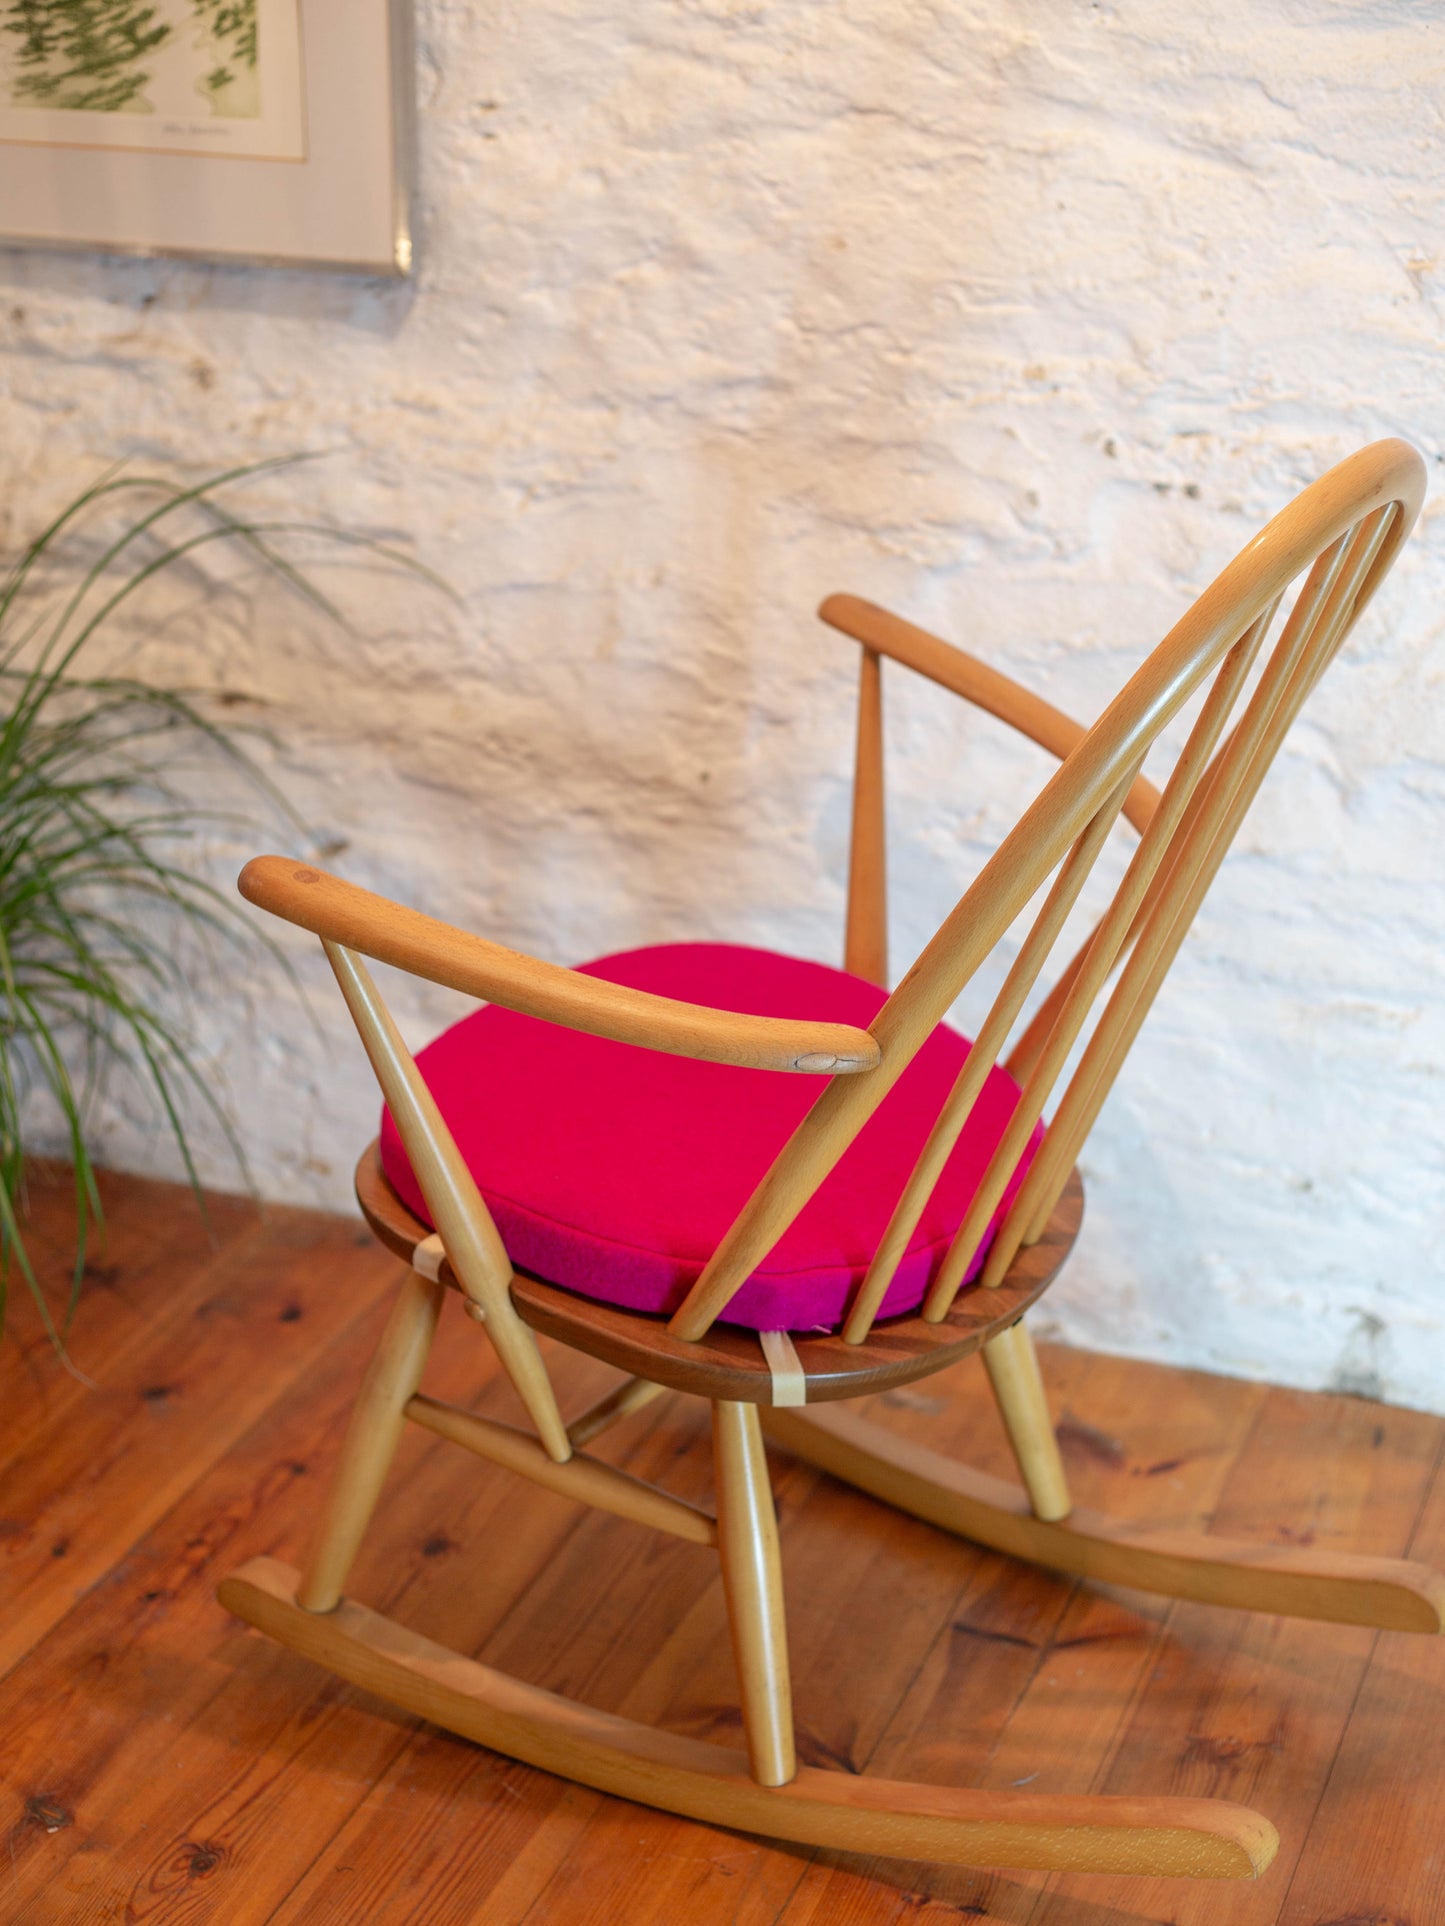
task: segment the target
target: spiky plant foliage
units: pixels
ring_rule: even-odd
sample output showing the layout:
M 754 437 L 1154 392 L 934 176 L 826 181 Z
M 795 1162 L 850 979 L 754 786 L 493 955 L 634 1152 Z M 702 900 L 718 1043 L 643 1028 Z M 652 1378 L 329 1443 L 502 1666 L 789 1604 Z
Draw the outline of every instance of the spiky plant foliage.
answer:
M 93 1101 L 105 1075 L 116 1069 L 148 1086 L 174 1137 L 193 1186 L 200 1190 L 187 1130 L 188 1092 L 219 1122 L 245 1176 L 244 1159 L 222 1102 L 199 1066 L 187 1026 L 168 1012 L 185 1006 L 178 923 L 240 944 L 259 941 L 224 897 L 186 864 L 186 848 L 200 829 L 229 820 L 181 793 L 174 780 L 178 752 L 200 748 L 225 759 L 274 805 L 280 802 L 233 729 L 211 718 L 195 695 L 118 674 L 87 674 L 86 650 L 154 578 L 213 543 L 244 544 L 259 562 L 335 616 L 332 605 L 275 546 L 276 537 L 305 532 L 364 546 L 422 574 L 419 564 L 366 538 L 296 523 L 260 521 L 234 513 L 220 497 L 229 484 L 281 464 L 262 462 L 185 487 L 161 478 L 111 473 L 78 496 L 30 545 L 0 585 L 0 1333 L 8 1279 L 18 1270 L 58 1346 L 76 1306 L 89 1247 L 103 1217 L 91 1154 Z M 62 1122 L 74 1173 L 76 1251 L 69 1302 L 52 1313 L 26 1248 L 22 1223 L 27 1117 L 34 1115 L 40 1085 Z M 80 554 L 66 587 L 66 562 Z

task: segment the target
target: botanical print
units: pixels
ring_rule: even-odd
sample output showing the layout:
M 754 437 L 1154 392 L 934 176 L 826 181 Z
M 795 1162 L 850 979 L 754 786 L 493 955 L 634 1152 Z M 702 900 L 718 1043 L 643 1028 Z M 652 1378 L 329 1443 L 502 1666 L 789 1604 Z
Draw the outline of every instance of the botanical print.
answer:
M 13 105 L 55 108 L 68 111 L 130 112 L 151 110 L 143 98 L 148 58 L 171 36 L 172 28 L 158 17 L 156 7 L 130 4 L 130 0 L 9 0 L 0 16 L 10 61 L 10 95 Z
M 178 151 L 213 151 L 270 158 L 302 157 L 298 0 L 0 0 L 0 140 Z
M 211 64 L 198 83 L 201 91 L 210 100 L 214 113 L 237 117 L 254 117 L 260 113 L 256 0 L 191 0 L 192 11 L 202 36 L 202 43 L 210 48 Z
M 156 112 L 155 104 L 146 93 L 162 50 L 179 46 L 190 54 L 194 90 L 217 114 L 255 117 L 259 112 L 256 0 L 181 0 L 180 8 L 138 4 L 134 0 L 8 0 L 0 14 L 0 26 L 10 59 L 10 104 L 83 112 Z
M 357 272 L 405 275 L 412 265 L 409 221 L 414 73 L 411 0 L 0 0 L 0 243 L 331 266 Z

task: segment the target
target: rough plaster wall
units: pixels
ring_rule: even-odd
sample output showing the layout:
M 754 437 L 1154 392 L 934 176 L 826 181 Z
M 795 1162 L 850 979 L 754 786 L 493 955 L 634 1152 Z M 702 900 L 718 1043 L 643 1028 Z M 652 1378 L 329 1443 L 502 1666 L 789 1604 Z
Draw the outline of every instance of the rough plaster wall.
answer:
M 256 490 L 267 505 L 414 540 L 461 601 L 357 562 L 316 566 L 355 618 L 348 634 L 246 570 L 210 595 L 193 579 L 159 598 L 140 645 L 145 669 L 261 698 L 275 735 L 274 770 L 348 875 L 507 941 L 566 960 L 649 939 L 721 935 L 838 956 L 854 657 L 809 614 L 823 592 L 848 586 L 934 625 L 1088 718 L 1212 573 L 1300 485 L 1368 438 L 1404 432 L 1437 464 L 1444 446 L 1445 27 L 1432 0 L 1350 5 L 966 4 L 420 0 L 421 268 L 408 287 L 305 274 L 1 254 L 7 548 L 117 455 L 207 467 L 309 447 L 328 458 Z M 1445 541 L 1433 504 L 1407 556 L 1281 759 L 1087 1153 L 1091 1213 L 1078 1255 L 1047 1304 L 1061 1331 L 1089 1344 L 1445 1409 L 1442 1165 Z M 310 945 L 296 945 L 317 1028 L 267 965 L 195 956 L 196 1019 L 267 1194 L 339 1205 L 375 1106 L 366 1071 Z M 892 678 L 894 957 L 903 966 L 1045 772 L 996 728 Z M 168 1172 L 176 1159 L 154 1121 L 127 1100 L 108 1123 L 112 1158 Z M 453 1007 L 422 991 L 398 1005 L 418 1038 Z M 240 851 L 214 843 L 207 859 L 226 875 Z M 206 1174 L 235 1180 L 217 1143 Z

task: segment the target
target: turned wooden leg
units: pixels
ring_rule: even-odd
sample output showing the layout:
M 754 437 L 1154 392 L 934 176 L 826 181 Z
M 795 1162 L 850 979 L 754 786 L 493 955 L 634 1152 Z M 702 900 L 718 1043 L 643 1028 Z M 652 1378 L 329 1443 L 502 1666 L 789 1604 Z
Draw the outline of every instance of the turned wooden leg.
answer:
M 1022 1319 L 982 1346 L 985 1365 L 1035 1515 L 1046 1522 L 1064 1519 L 1071 1511 L 1071 1500 L 1033 1344 Z
M 712 1407 L 720 1556 L 734 1652 L 741 1686 L 741 1703 L 751 1773 L 759 1785 L 780 1786 L 792 1780 L 796 1773 L 789 1669 L 777 1525 L 756 1406 L 715 1400 Z
M 438 1320 L 445 1287 L 413 1270 L 406 1277 L 361 1387 L 296 1598 L 307 1611 L 325 1613 L 335 1609 L 405 1424 L 405 1405 L 417 1389 Z

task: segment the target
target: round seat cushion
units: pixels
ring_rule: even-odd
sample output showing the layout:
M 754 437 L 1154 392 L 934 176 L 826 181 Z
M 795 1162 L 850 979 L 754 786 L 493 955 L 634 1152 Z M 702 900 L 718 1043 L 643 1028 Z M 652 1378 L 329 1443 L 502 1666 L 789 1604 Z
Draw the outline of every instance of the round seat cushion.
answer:
M 464 1018 L 418 1054 L 417 1063 L 490 1209 L 516 1268 L 593 1298 L 644 1312 L 673 1313 L 785 1141 L 825 1086 L 821 1077 L 700 1062 L 587 1035 L 490 1005 Z M 970 1048 L 968 1039 L 943 1025 L 934 1031 L 842 1159 L 726 1309 L 723 1321 L 765 1330 L 837 1329 L 878 1245 L 912 1166 Z M 764 950 L 732 945 L 674 944 L 627 951 L 583 966 L 583 973 L 681 1000 L 752 1014 L 844 1022 L 865 1028 L 886 999 L 883 990 L 845 972 Z M 918 1307 L 1012 1114 L 1020 1091 L 1012 1078 L 997 1068 L 990 1075 L 917 1227 L 885 1299 L 881 1316 L 902 1314 Z M 431 1219 L 390 1113 L 383 1113 L 382 1168 L 402 1200 L 427 1223 Z M 1036 1127 L 1000 1209 L 1006 1208 L 1043 1133 Z

